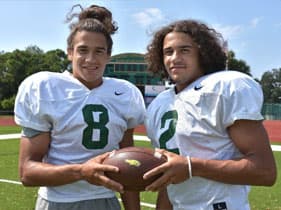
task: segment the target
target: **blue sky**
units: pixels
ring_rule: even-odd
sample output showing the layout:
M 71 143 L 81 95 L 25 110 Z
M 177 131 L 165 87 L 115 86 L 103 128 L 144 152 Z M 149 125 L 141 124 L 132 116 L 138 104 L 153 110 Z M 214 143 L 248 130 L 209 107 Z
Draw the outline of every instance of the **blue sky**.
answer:
M 56 49 L 66 50 L 66 39 L 69 32 L 68 25 L 64 23 L 66 15 L 74 4 L 80 4 L 83 6 L 88 6 L 92 4 L 97 4 L 108 7 L 112 12 L 114 19 L 118 23 L 119 29 L 118 33 L 113 36 L 114 43 L 113 50 L 113 55 L 126 52 L 145 53 L 147 45 L 151 39 L 152 33 L 160 27 L 174 20 L 191 18 L 200 20 L 215 28 L 222 33 L 224 37 L 228 42 L 229 49 L 234 51 L 237 59 L 243 59 L 251 68 L 251 72 L 254 77 L 260 79 L 263 73 L 274 68 L 281 68 L 281 0 L 102 0 L 75 0 L 0 0 L 0 25 L 1 29 L 0 44 L 0 51 L 10 52 L 16 49 L 24 50 L 28 45 L 36 45 L 45 51 Z

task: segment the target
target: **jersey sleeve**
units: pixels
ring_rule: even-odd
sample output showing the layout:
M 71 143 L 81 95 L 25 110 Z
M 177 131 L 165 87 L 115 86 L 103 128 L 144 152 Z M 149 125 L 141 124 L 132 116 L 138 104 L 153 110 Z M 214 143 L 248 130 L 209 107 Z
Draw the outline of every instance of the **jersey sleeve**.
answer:
M 151 141 L 151 145 L 155 148 L 155 147 L 160 148 L 160 144 L 158 136 L 160 136 L 163 131 L 162 128 L 163 128 L 162 123 L 163 115 L 168 112 L 172 110 L 174 110 L 173 103 L 174 105 L 174 96 L 171 89 L 162 92 L 157 95 L 148 106 L 146 111 L 145 120 L 145 125 L 147 136 L 150 140 Z
M 14 110 L 15 114 L 15 122 L 19 125 L 23 127 L 34 129 L 40 131 L 50 131 L 51 127 L 51 124 L 47 119 L 45 114 L 41 113 L 42 107 L 44 105 L 40 104 L 40 100 L 41 101 L 39 97 L 40 96 L 38 83 L 34 81 L 36 78 L 34 75 L 30 77 L 23 81 L 19 87 L 15 102 L 15 106 Z
M 130 104 L 128 104 L 128 107 L 123 107 L 126 109 L 128 109 L 128 114 L 129 112 L 128 119 L 128 128 L 133 128 L 139 125 L 144 124 L 145 110 L 145 105 L 143 97 L 140 91 L 140 90 L 135 87 L 133 87 L 132 90 L 132 95 L 130 100 Z
M 227 127 L 233 124 L 237 120 L 242 120 L 240 119 L 249 120 L 262 120 L 263 118 L 261 111 L 263 103 L 263 93 L 261 88 L 259 84 L 251 78 L 247 76 L 240 78 L 236 78 L 230 81 L 229 86 L 226 87 L 223 96 L 223 114 L 222 112 L 223 120 L 223 124 Z
M 155 134 L 157 129 L 156 126 L 156 121 L 155 123 L 156 118 L 154 114 L 156 113 L 156 111 L 153 105 L 155 104 L 151 103 L 148 107 L 146 112 L 144 124 L 145 125 L 147 137 L 150 139 L 151 143 L 151 144 L 155 149 L 155 147 L 159 147 L 159 144 L 156 138 L 155 139 Z M 153 99 L 155 100 L 157 99 Z M 154 102 L 156 101 L 152 101 Z

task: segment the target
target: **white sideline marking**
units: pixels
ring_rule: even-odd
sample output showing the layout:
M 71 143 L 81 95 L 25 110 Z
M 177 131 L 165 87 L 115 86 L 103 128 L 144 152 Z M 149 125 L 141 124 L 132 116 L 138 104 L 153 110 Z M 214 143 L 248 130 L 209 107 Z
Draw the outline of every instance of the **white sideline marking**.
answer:
M 0 182 L 10 183 L 13 184 L 22 185 L 22 183 L 17 181 L 10 180 L 4 179 L 0 179 Z
M 22 183 L 17 181 L 10 180 L 4 179 L 0 179 L 0 182 L 8 183 L 13 184 L 22 185 Z M 139 203 L 142 205 L 140 206 L 144 206 L 152 208 L 156 208 L 156 205 L 148 203 L 143 202 Z M 121 203 L 121 199 L 117 199 L 120 201 Z
M 271 145 L 272 150 L 275 151 L 281 151 L 281 145 Z
M 0 135 L 0 140 L 13 139 L 19 139 L 21 136 L 21 134 L 19 133 L 15 134 L 10 134 Z M 150 140 L 147 136 L 139 135 L 134 135 L 134 140 L 143 141 L 150 141 Z M 275 151 L 281 151 L 281 145 L 271 145 L 272 150 Z
M 0 140 L 13 139 L 17 139 L 21 137 L 21 134 L 19 133 L 15 133 L 17 134 L 6 134 L 0 135 Z M 148 137 L 140 135 L 134 135 L 134 139 L 136 140 L 149 141 L 150 141 Z
M 150 141 L 150 140 L 147 136 L 139 135 L 135 135 L 133 136 L 134 140 L 146 141 Z
M 13 139 L 17 139 L 21 137 L 21 134 L 19 133 L 15 134 L 10 134 L 0 135 L 0 140 Z
M 141 206 L 144 206 L 149 207 L 154 209 L 157 207 L 155 206 L 157 205 L 143 202 L 140 202 Z
M 157 205 L 143 202 L 140 202 L 141 206 L 144 206 L 149 207 L 154 209 L 157 207 L 155 206 Z M 118 198 L 119 202 L 121 202 L 121 200 L 122 199 Z

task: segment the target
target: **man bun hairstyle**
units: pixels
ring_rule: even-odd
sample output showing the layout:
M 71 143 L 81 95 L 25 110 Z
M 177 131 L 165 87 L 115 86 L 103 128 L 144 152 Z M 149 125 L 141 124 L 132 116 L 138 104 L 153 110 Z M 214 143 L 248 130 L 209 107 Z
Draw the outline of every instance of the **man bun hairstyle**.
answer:
M 113 42 L 111 37 L 118 29 L 117 23 L 112 19 L 112 14 L 107 8 L 96 5 L 92 5 L 85 9 L 79 4 L 73 6 L 71 10 L 68 14 L 66 20 L 67 23 L 70 23 L 69 27 L 71 31 L 69 36 L 67 40 L 67 48 L 72 50 L 73 46 L 73 39 L 77 32 L 80 31 L 84 31 L 95 32 L 100 33 L 104 35 L 107 41 L 108 47 L 108 52 L 106 52 L 110 55 L 112 51 L 112 48 Z M 80 12 L 74 12 L 75 8 L 80 8 Z M 75 22 L 71 22 L 75 18 L 79 19 Z
M 95 5 L 93 5 L 83 11 L 79 14 L 79 21 L 81 21 L 85 19 L 94 19 L 98 20 L 102 23 L 109 34 L 113 35 L 118 29 L 116 22 L 112 20 L 112 14 L 109 10 L 104 7 L 102 7 Z

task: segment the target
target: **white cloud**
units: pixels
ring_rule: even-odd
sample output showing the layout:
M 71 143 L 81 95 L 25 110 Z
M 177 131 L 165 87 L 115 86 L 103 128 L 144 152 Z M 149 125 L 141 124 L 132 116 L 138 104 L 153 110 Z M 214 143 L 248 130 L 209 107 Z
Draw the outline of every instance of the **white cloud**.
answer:
M 237 25 L 231 26 L 232 25 L 226 26 L 224 26 L 220 24 L 214 24 L 213 26 L 218 32 L 222 34 L 225 40 L 230 40 L 236 37 L 242 32 L 243 28 L 241 25 Z
M 164 18 L 164 17 L 161 11 L 157 8 L 148 8 L 141 12 L 134 14 L 133 15 L 134 19 L 143 27 L 146 27 L 152 25 L 152 24 L 161 22 Z
M 255 28 L 261 21 L 263 18 L 264 17 L 257 17 L 253 18 L 250 22 L 250 25 Z

